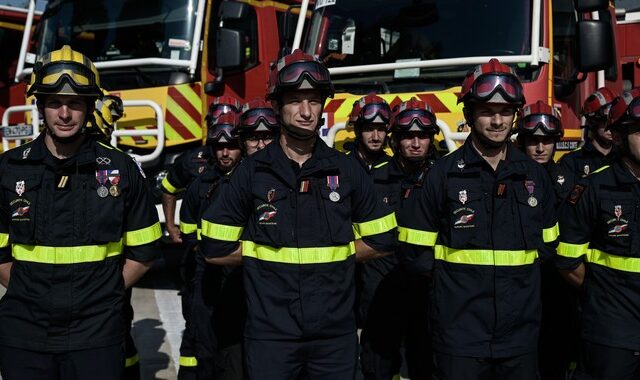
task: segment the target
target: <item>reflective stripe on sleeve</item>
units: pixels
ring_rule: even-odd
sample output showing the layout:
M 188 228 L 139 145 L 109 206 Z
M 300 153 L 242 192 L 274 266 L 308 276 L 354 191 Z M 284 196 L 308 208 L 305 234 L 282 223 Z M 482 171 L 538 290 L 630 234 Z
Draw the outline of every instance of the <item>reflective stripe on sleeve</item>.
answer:
M 125 368 L 131 367 L 138 363 L 139 361 L 139 354 L 136 353 L 136 354 L 130 357 L 125 358 Z
M 354 230 L 362 237 L 365 236 L 369 236 L 386 232 L 396 227 L 397 225 L 395 215 L 393 212 L 389 214 L 380 218 L 369 221 L 358 223 L 353 223 Z
M 72 264 L 102 261 L 109 257 L 121 255 L 123 246 L 122 241 L 98 245 L 79 246 L 61 247 L 39 246 L 34 246 L 22 244 L 13 244 L 12 249 L 12 254 L 15 260 L 33 262 L 48 264 Z
M 589 243 L 579 244 L 575 244 L 560 242 L 557 248 L 557 254 L 564 257 L 573 258 L 579 258 L 580 256 L 588 254 L 589 248 L 588 250 Z
M 411 244 L 425 246 L 433 247 L 437 239 L 438 233 L 436 232 L 425 231 L 407 228 L 405 227 L 398 227 L 399 234 L 398 239 L 399 241 L 404 242 Z
M 180 231 L 185 234 L 191 234 L 197 231 L 197 224 L 193 223 L 194 224 L 190 223 L 180 222 Z
M 197 358 L 195 357 L 180 356 L 179 359 L 179 366 L 184 367 L 196 367 L 198 364 Z
M 175 186 L 171 184 L 167 176 L 165 176 L 162 181 L 161 184 L 163 188 L 167 191 L 172 194 L 174 194 L 178 193 L 181 189 L 176 188 Z
M 533 264 L 538 256 L 538 250 L 495 250 L 473 249 L 455 249 L 436 244 L 435 249 L 435 259 L 458 264 L 484 265 L 489 266 L 516 266 Z
M 610 254 L 596 249 L 591 249 L 587 255 L 587 262 L 618 270 L 629 272 L 640 273 L 640 258 L 619 256 Z
M 238 241 L 240 238 L 244 229 L 243 227 L 224 225 L 210 222 L 204 219 L 203 218 L 202 223 L 202 236 L 204 236 L 213 239 L 225 241 Z
M 3 248 L 8 246 L 9 244 L 9 234 L 4 233 L 0 233 L 0 248 Z
M 559 226 L 557 222 L 554 226 L 547 228 L 543 229 L 543 239 L 544 243 L 547 243 L 555 241 L 558 238 L 559 234 Z
M 242 241 L 242 256 L 247 257 L 252 257 L 263 261 L 276 262 L 290 264 L 317 264 L 343 261 L 355 253 L 355 244 L 352 242 L 346 245 L 325 247 L 310 247 L 300 248 L 286 247 L 276 248 L 264 245 L 257 244 L 251 241 Z
M 126 231 L 124 234 L 124 244 L 127 246 L 137 246 L 146 244 L 151 243 L 157 240 L 162 236 L 162 232 L 161 227 L 159 222 L 147 227 L 137 230 L 131 231 Z

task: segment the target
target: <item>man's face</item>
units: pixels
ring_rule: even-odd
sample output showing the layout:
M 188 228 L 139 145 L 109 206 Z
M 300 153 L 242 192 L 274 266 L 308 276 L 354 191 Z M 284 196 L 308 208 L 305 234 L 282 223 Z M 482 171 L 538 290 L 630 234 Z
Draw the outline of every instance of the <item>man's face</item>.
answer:
M 429 150 L 432 138 L 428 132 L 414 131 L 415 132 L 408 132 L 400 133 L 398 137 L 398 144 L 399 154 L 404 158 L 410 161 L 419 161 L 425 159 Z
M 386 124 L 379 123 L 371 124 L 365 124 L 358 126 L 360 133 L 360 143 L 362 147 L 366 150 L 370 152 L 377 153 L 383 150 L 387 134 Z
M 629 154 L 632 155 L 636 162 L 640 162 L 640 122 L 636 122 L 627 127 L 629 131 L 627 138 L 628 142 Z
M 323 106 L 323 98 L 321 92 L 314 90 L 300 90 L 298 91 L 291 91 L 283 93 L 282 98 L 282 104 L 280 108 L 280 118 L 282 123 L 288 126 L 292 126 L 304 129 L 315 131 L 321 118 Z
M 524 149 L 526 154 L 531 158 L 537 162 L 541 164 L 545 164 L 551 161 L 553 157 L 554 150 L 555 144 L 555 139 L 551 136 L 546 136 L 535 135 L 531 136 L 527 136 L 525 139 Z
M 606 129 L 606 120 L 602 118 L 585 118 L 585 126 L 594 132 L 594 136 L 598 141 L 607 142 L 611 143 L 613 138 L 610 130 Z
M 47 125 L 57 137 L 62 138 L 72 137 L 78 133 L 84 125 L 88 111 L 86 99 L 80 96 L 64 95 L 50 95 L 45 98 L 43 108 L 43 116 Z
M 248 156 L 264 148 L 274 140 L 275 135 L 270 132 L 255 132 L 248 135 L 242 138 L 245 150 Z
M 236 143 L 217 143 L 215 146 L 215 153 L 218 167 L 223 171 L 227 171 L 232 169 L 239 161 L 241 157 L 241 151 L 240 146 Z
M 491 103 L 476 103 L 473 109 L 473 120 L 472 131 L 482 140 L 486 143 L 497 147 L 503 145 L 509 138 L 515 116 L 515 107 L 509 104 Z

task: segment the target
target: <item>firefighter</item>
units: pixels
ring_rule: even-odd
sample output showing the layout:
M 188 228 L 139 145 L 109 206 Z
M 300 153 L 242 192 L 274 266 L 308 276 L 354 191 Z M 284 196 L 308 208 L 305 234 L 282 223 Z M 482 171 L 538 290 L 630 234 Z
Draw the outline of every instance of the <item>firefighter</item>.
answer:
M 560 212 L 561 241 L 558 247 L 558 263 L 568 280 L 581 288 L 581 354 L 575 379 L 640 379 L 640 305 L 637 301 L 640 290 L 640 252 L 637 248 L 637 237 L 640 232 L 637 221 L 640 193 L 640 87 L 625 92 L 613 102 L 609 115 L 609 127 L 613 133 L 619 135 L 621 142 L 619 156 L 614 162 L 595 171 L 584 184 L 576 184 Z
M 466 75 L 458 101 L 464 103 L 463 112 L 472 132 L 460 148 L 437 161 L 425 178 L 427 185 L 415 197 L 415 203 L 399 212 L 399 240 L 404 243 L 398 250 L 433 277 L 432 308 L 431 312 L 435 374 L 440 379 L 536 379 L 538 334 L 540 321 L 540 258 L 553 256 L 557 231 L 552 184 L 543 167 L 532 161 L 509 142 L 516 111 L 524 104 L 523 88 L 513 69 L 492 58 L 488 63 L 478 65 Z
M 186 285 L 181 292 L 183 314 L 185 321 L 185 328 L 180 349 L 178 379 L 182 380 L 195 379 L 215 379 L 214 364 L 214 350 L 211 346 L 215 344 L 211 330 L 211 315 L 209 297 L 203 298 L 203 294 L 210 294 L 213 289 L 204 289 L 203 278 L 204 260 L 197 250 L 197 225 L 192 221 L 199 220 L 201 213 L 198 208 L 201 202 L 200 195 L 213 192 L 212 185 L 217 185 L 231 173 L 240 161 L 241 157 L 241 150 L 238 139 L 237 132 L 239 115 L 234 112 L 229 112 L 216 118 L 207 131 L 207 146 L 211 148 L 215 158 L 215 167 L 206 169 L 187 189 L 187 194 L 190 199 L 183 201 L 183 207 L 188 208 L 180 214 L 187 219 L 180 224 L 181 230 L 187 240 L 187 248 L 182 276 Z M 206 287 L 213 286 L 213 282 L 207 282 Z
M 206 145 L 200 146 L 185 153 L 178 157 L 169 169 L 166 176 L 161 183 L 163 211 L 165 216 L 166 229 L 169 235 L 170 240 L 174 243 L 182 243 L 179 227 L 175 223 L 175 213 L 176 205 L 179 193 L 183 192 L 194 180 L 208 168 L 215 166 L 216 161 L 210 147 Z M 216 119 L 225 113 L 234 112 L 236 113 L 240 111 L 240 102 L 233 96 L 226 96 L 216 97 L 210 105 L 208 113 L 206 117 L 207 128 L 211 128 Z
M 279 136 L 279 125 L 277 120 L 277 116 L 270 102 L 260 98 L 256 98 L 242 105 L 242 112 L 240 118 L 240 123 L 238 131 L 241 142 L 241 146 L 246 155 L 251 155 L 256 152 L 263 149 L 275 139 Z
M 247 306 L 247 322 L 245 328 L 246 375 L 250 379 L 353 379 L 357 360 L 357 340 L 354 310 L 354 261 L 371 259 L 388 254 L 394 247 L 395 216 L 376 195 L 371 182 L 364 171 L 346 156 L 326 146 L 317 133 L 322 123 L 321 117 L 324 101 L 334 93 L 328 70 L 317 60 L 298 49 L 279 60 L 270 73 L 268 95 L 279 117 L 281 132 L 279 140 L 244 160 L 220 195 L 205 212 L 202 223 L 203 250 L 208 262 L 215 264 L 237 263 L 242 260 Z M 356 241 L 354 230 L 362 237 Z
M 612 103 L 616 96 L 610 89 L 602 87 L 587 97 L 583 105 L 582 113 L 585 123 L 583 127 L 587 130 L 587 137 L 583 146 L 567 154 L 560 160 L 560 164 L 566 184 L 564 186 L 568 189 L 572 189 L 575 184 L 579 183 L 589 174 L 599 168 L 611 162 L 615 154 L 611 132 L 606 128 L 608 114 Z
M 427 296 L 427 277 L 408 272 L 400 265 L 397 257 L 393 255 L 363 263 L 362 273 L 364 285 L 361 300 L 361 308 L 365 315 L 361 337 L 361 365 L 364 379 L 390 379 L 399 372 L 401 363 L 401 346 L 404 341 L 409 378 L 418 380 L 431 378 L 430 355 L 426 304 L 418 301 Z M 374 178 L 374 182 L 384 202 L 397 212 L 408 205 L 415 190 L 421 188 L 426 173 L 435 161 L 437 154 L 432 143 L 435 135 L 439 132 L 434 113 L 427 104 L 414 98 L 394 108 L 390 131 L 390 145 L 395 155 L 388 165 L 381 167 Z
M 161 237 L 161 229 L 141 171 L 131 157 L 101 141 L 87 123 L 93 112 L 95 103 L 102 95 L 98 73 L 92 62 L 82 54 L 65 47 L 42 56 L 36 63 L 27 95 L 36 97 L 39 111 L 43 116 L 45 129 L 36 140 L 4 153 L 0 165 L 0 175 L 3 185 L 0 195 L 0 234 L 3 238 L 0 271 L 0 281 L 8 289 L 0 304 L 0 369 L 3 379 L 119 379 L 123 375 L 125 358 L 123 347 L 128 322 L 122 312 L 126 300 L 125 293 L 147 270 L 158 253 L 154 243 Z
M 542 315 L 539 348 L 538 346 L 540 379 L 564 379 L 568 377 L 567 371 L 574 366 L 577 360 L 578 332 L 576 327 L 578 323 L 577 310 L 577 295 L 575 291 L 560 275 L 552 261 L 542 262 L 541 269 L 542 279 L 541 284 L 542 306 Z M 554 162 L 555 144 L 561 139 L 563 132 L 559 114 L 555 109 L 540 100 L 535 103 L 527 105 L 519 113 L 517 125 L 517 140 L 519 145 L 528 156 L 545 167 L 554 185 L 556 196 L 556 209 L 561 205 L 568 193 L 559 165 Z

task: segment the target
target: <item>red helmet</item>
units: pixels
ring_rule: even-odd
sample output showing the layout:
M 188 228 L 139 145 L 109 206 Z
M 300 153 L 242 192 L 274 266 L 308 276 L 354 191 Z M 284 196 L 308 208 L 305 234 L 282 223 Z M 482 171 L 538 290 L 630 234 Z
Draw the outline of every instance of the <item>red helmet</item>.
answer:
M 437 124 L 437 120 L 430 106 L 425 102 L 412 97 L 410 100 L 403 102 L 394 108 L 393 111 L 390 132 L 426 131 L 435 134 L 439 132 L 439 128 Z
M 243 105 L 240 118 L 238 130 L 239 134 L 257 132 L 268 132 L 277 133 L 280 128 L 277 116 L 272 107 L 271 103 L 260 98 L 256 98 Z
M 582 115 L 588 118 L 599 118 L 606 119 L 609 113 L 612 104 L 616 97 L 614 93 L 606 87 L 602 87 L 588 96 L 583 105 Z
M 310 55 L 297 48 L 294 52 L 281 58 L 272 66 L 268 83 L 267 96 L 268 99 L 275 99 L 287 90 L 297 90 L 312 89 L 320 91 L 325 97 L 333 97 L 334 93 L 334 89 L 328 69 L 319 61 Z
M 628 122 L 633 122 L 637 123 L 640 122 L 640 87 L 637 87 L 630 90 L 623 92 L 621 96 L 617 97 L 614 101 L 608 116 L 608 127 L 612 129 L 620 129 Z
M 241 105 L 238 99 L 232 96 L 224 95 L 219 97 L 215 97 L 213 101 L 209 106 L 209 111 L 205 118 L 208 127 L 211 128 L 215 123 L 217 118 L 226 113 L 232 112 L 237 113 L 240 111 Z
M 480 101 L 490 103 L 506 103 L 518 106 L 524 105 L 525 101 L 522 85 L 516 73 L 510 66 L 500 63 L 498 59 L 492 58 L 488 63 L 477 65 L 474 70 L 467 73 L 462 85 L 462 89 L 459 95 L 457 103 L 472 101 Z
M 236 142 L 238 137 L 237 132 L 239 118 L 237 113 L 233 112 L 229 112 L 223 114 L 215 120 L 215 121 L 207 130 L 207 144 L 227 143 Z
M 531 135 L 553 136 L 558 138 L 562 137 L 563 132 L 560 115 L 556 109 L 541 101 L 524 106 L 519 113 L 517 126 L 518 136 Z
M 365 123 L 383 123 L 388 126 L 391 119 L 391 110 L 389 105 L 385 100 L 374 93 L 371 93 L 354 102 L 352 110 L 349 116 L 348 123 L 354 125 Z

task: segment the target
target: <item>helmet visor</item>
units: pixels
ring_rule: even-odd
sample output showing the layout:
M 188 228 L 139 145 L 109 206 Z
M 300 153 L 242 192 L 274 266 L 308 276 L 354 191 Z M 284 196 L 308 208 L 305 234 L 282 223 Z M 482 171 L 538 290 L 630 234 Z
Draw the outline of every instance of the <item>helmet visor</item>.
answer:
M 535 114 L 533 115 L 529 115 L 524 118 L 522 125 L 523 130 L 530 134 L 534 134 L 537 129 L 541 128 L 543 132 L 547 135 L 557 135 L 561 134 L 561 128 L 560 121 L 556 118 L 552 116 L 548 115 L 540 114 Z
M 366 104 L 360 112 L 360 116 L 356 122 L 374 122 L 378 116 L 386 123 L 390 122 L 391 112 L 389 106 L 385 104 Z
M 301 84 L 305 76 L 305 75 L 310 78 L 314 85 L 330 85 L 331 83 L 330 75 L 328 70 L 318 62 L 312 62 L 307 61 L 303 62 L 296 62 L 284 67 L 279 73 L 279 81 L 281 85 L 297 85 Z
M 36 92 L 55 93 L 61 89 L 65 80 L 77 94 L 82 95 L 86 94 L 97 95 L 97 87 L 95 75 L 89 68 L 79 64 L 70 62 L 63 62 L 43 66 L 37 76 L 37 82 L 33 84 Z
M 403 127 L 411 127 L 415 122 L 423 128 L 429 128 L 433 129 L 437 128 L 436 120 L 430 113 L 425 110 L 421 110 L 407 110 L 402 112 L 395 118 L 394 122 L 394 126 Z
M 636 120 L 640 120 L 640 97 L 636 97 L 638 98 L 633 99 L 628 108 L 627 109 L 627 115 L 631 118 Z
M 232 112 L 237 112 L 237 110 L 234 106 L 226 104 L 218 104 L 213 106 L 211 106 L 209 114 L 206 116 L 213 121 L 214 121 L 222 115 L 234 111 Z
M 474 82 L 474 90 L 472 91 L 477 99 L 482 100 L 489 100 L 498 90 L 504 96 L 507 101 L 514 102 L 520 102 L 522 98 L 522 87 L 518 81 L 513 77 L 509 75 L 501 75 L 490 74 L 481 76 Z
M 257 127 L 259 124 L 261 119 L 265 124 L 269 126 L 274 127 L 278 126 L 278 122 L 275 114 L 270 109 L 256 109 L 250 110 L 243 113 L 241 121 L 241 125 L 248 128 Z

